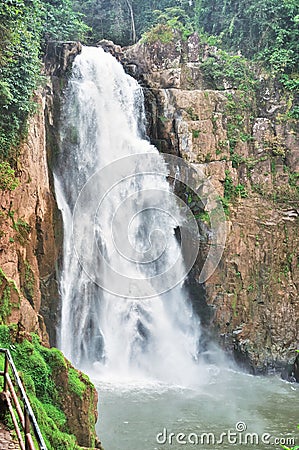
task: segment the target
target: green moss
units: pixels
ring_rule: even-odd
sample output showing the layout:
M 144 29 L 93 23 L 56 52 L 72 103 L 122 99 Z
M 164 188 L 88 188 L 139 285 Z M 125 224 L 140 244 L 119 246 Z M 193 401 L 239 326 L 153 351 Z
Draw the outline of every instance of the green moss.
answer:
M 69 390 L 78 396 L 78 397 L 82 398 L 83 395 L 86 389 L 86 384 L 82 382 L 77 371 L 72 368 L 69 368 L 68 373 L 68 382 Z
M 40 345 L 40 350 L 39 350 L 46 362 L 52 371 L 55 369 L 55 370 L 59 370 L 66 369 L 67 366 L 66 361 L 63 355 L 58 349 L 54 348 L 49 349 L 45 347 L 41 346 Z
M 20 308 L 20 299 L 19 292 L 16 286 L 14 281 L 8 278 L 5 274 L 1 268 L 0 271 L 0 324 L 4 324 L 11 313 L 13 307 Z M 17 294 L 16 296 L 17 302 L 13 302 L 12 298 L 13 290 Z
M 62 419 L 62 415 L 56 411 L 54 412 L 53 406 L 48 404 L 45 405 L 34 396 L 29 394 L 29 398 L 32 408 L 44 437 L 48 449 L 59 450 L 76 450 L 80 448 L 76 443 L 76 437 L 65 432 L 61 431 L 61 423 L 65 424 Z
M 1 322 L 4 323 L 11 313 L 12 308 L 11 301 L 11 294 L 10 287 L 7 285 L 4 289 L 1 298 L 1 303 L 0 312 Z
M 35 279 L 34 274 L 30 265 L 28 261 L 26 260 L 25 259 L 24 263 L 25 268 L 23 290 L 25 296 L 29 301 L 33 306 L 34 301 Z
M 199 116 L 197 115 L 192 107 L 188 107 L 187 109 L 186 107 L 186 111 L 190 118 L 194 121 L 198 121 L 199 120 Z
M 28 240 L 29 234 L 31 231 L 31 227 L 26 221 L 21 218 L 18 218 L 17 220 L 13 222 L 13 228 L 15 229 L 16 233 L 16 238 L 21 245 L 25 245 Z
M 48 403 L 50 404 L 43 404 L 43 408 L 46 413 L 60 428 L 65 426 L 66 422 L 66 417 L 64 413 L 52 404 Z
M 0 342 L 2 347 L 7 348 L 8 348 L 11 343 L 10 332 L 10 328 L 7 326 L 1 326 L 0 324 Z
M 87 386 L 90 382 L 87 376 L 80 374 L 73 368 L 68 368 L 69 364 L 59 350 L 53 348 L 49 349 L 41 345 L 39 337 L 33 333 L 32 340 L 25 339 L 21 342 L 16 342 L 16 335 L 17 331 L 15 326 L 10 326 L 0 325 L 0 347 L 9 348 L 16 366 L 24 385 L 33 410 L 46 443 L 48 450 L 75 450 L 80 449 L 76 442 L 76 437 L 68 433 L 67 419 L 61 407 L 63 400 L 62 395 L 65 396 L 71 393 L 78 395 L 81 398 Z M 55 383 L 55 374 L 63 372 L 68 376 L 69 389 L 65 392 L 61 393 L 61 386 Z M 95 419 L 93 415 L 93 399 L 91 399 L 89 409 L 90 428 L 95 425 Z M 4 362 L 4 358 L 0 354 L 0 370 L 2 370 Z

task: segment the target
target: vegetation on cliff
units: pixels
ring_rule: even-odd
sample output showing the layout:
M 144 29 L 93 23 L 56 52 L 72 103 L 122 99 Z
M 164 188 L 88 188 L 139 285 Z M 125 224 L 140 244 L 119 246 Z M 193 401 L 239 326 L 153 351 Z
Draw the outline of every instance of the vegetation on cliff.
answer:
M 35 334 L 24 336 L 17 332 L 17 327 L 13 325 L 9 326 L 0 325 L 0 347 L 9 348 L 25 388 L 47 446 L 49 450 L 81 449 L 76 438 L 70 431 L 68 412 L 70 406 L 69 402 L 73 401 L 73 408 L 81 408 L 85 416 L 84 420 L 91 431 L 82 445 L 94 448 L 96 436 L 92 435 L 95 425 L 94 406 L 95 408 L 94 388 L 87 377 L 73 368 L 60 351 L 54 348 L 49 349 L 41 345 L 39 338 Z M 4 356 L 0 354 L 0 365 L 3 369 Z M 84 424 L 77 424 L 84 429 Z
M 1 112 L 0 119 L 0 161 L 7 160 L 12 166 L 16 166 L 17 157 L 20 140 L 26 135 L 28 115 L 34 111 L 36 107 L 33 96 L 33 92 L 41 83 L 41 63 L 42 51 L 48 39 L 81 39 L 88 28 L 82 21 L 79 14 L 73 11 L 71 0 L 3 0 L 0 5 L 0 108 Z

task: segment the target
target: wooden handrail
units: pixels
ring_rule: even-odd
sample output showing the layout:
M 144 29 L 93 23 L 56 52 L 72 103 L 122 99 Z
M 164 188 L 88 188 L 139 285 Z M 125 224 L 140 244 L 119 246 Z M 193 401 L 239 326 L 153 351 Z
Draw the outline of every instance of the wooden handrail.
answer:
M 5 358 L 4 371 L 0 371 L 0 375 L 4 377 L 4 391 L 9 411 L 11 415 L 21 450 L 37 450 L 31 435 L 31 429 L 32 427 L 39 449 L 42 450 L 47 450 L 47 448 L 41 433 L 36 419 L 27 396 L 25 390 L 21 381 L 9 350 L 4 348 L 0 348 L 0 353 L 5 353 Z M 23 405 L 23 411 L 21 406 L 9 373 L 9 367 L 11 369 L 15 382 L 18 388 Z M 12 399 L 21 424 L 22 432 L 20 429 L 11 400 Z

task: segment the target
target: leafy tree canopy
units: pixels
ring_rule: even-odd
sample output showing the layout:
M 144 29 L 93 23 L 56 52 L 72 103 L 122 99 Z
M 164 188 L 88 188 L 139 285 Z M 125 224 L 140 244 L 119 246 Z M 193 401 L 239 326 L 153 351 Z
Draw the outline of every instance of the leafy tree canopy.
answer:
M 79 0 L 74 0 L 74 8 L 84 14 L 86 23 L 93 29 L 88 38 L 90 42 L 95 42 L 103 38 L 111 39 L 122 45 L 132 44 L 131 23 L 133 19 L 137 38 L 141 37 L 143 33 L 158 23 L 171 25 L 179 29 L 192 30 L 216 36 L 224 49 L 231 51 L 240 51 L 244 56 L 265 62 L 273 71 L 290 73 L 298 70 L 299 14 L 299 0 L 154 0 L 87 0 L 83 2 Z M 133 17 L 130 13 L 130 8 L 132 9 Z
M 33 111 L 35 106 L 32 97 L 33 93 L 41 79 L 40 75 L 41 69 L 41 48 L 47 39 L 77 39 L 84 38 L 84 33 L 89 30 L 88 26 L 82 21 L 79 13 L 72 10 L 72 0 L 1 0 L 0 7 L 0 138 L 0 161 L 4 159 L 10 161 L 14 166 L 20 140 L 26 132 L 26 126 L 28 115 Z

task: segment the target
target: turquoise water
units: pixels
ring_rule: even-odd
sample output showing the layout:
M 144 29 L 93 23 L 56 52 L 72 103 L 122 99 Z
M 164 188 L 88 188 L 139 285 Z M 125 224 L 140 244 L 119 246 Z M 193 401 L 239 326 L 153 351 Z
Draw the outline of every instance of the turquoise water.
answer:
M 152 382 L 133 381 L 124 383 L 95 381 L 99 394 L 99 420 L 96 429 L 106 450 L 149 450 L 190 448 L 213 449 L 282 449 L 280 444 L 299 445 L 299 433 L 296 427 L 299 422 L 298 400 L 299 396 L 299 385 L 287 383 L 276 377 L 256 377 L 230 370 L 213 370 L 209 382 L 196 388 L 173 386 Z

